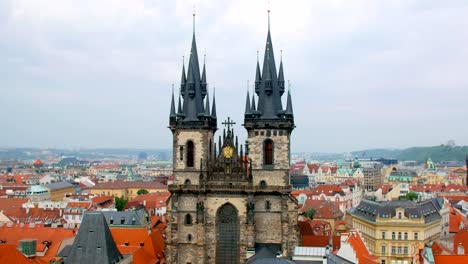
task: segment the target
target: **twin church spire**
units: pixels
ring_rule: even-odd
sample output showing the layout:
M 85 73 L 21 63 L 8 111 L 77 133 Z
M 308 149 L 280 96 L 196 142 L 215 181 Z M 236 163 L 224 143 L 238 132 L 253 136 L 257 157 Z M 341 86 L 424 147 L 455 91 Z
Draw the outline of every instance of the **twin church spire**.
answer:
M 245 124 L 246 128 L 253 127 L 275 127 L 294 128 L 294 121 L 291 94 L 289 88 L 288 91 L 285 110 L 283 107 L 282 96 L 285 91 L 285 81 L 283 69 L 282 55 L 277 72 L 270 30 L 270 17 L 268 12 L 268 30 L 262 69 L 260 69 L 260 62 L 257 54 L 257 60 L 255 82 L 255 88 L 251 98 L 248 90 L 247 95 L 245 111 Z M 178 102 L 177 113 L 175 107 L 174 92 L 173 90 L 170 113 L 170 123 L 171 127 L 181 126 L 186 127 L 207 127 L 216 130 L 216 107 L 215 98 L 213 92 L 213 101 L 210 112 L 210 105 L 207 86 L 206 69 L 205 61 L 204 59 L 201 75 L 199 64 L 195 34 L 195 14 L 191 50 L 187 72 L 185 69 L 185 64 L 183 62 L 180 91 Z
M 260 63 L 257 52 L 257 61 L 255 77 L 255 87 L 251 101 L 249 92 L 247 92 L 247 97 L 245 111 L 245 124 L 246 128 L 275 127 L 294 128 L 294 124 L 292 102 L 290 90 L 288 89 L 286 104 L 286 109 L 283 109 L 282 96 L 285 91 L 285 81 L 283 69 L 282 55 L 280 62 L 278 72 L 276 69 L 276 65 L 270 29 L 270 19 L 268 10 L 268 29 L 262 70 L 260 67 Z M 258 98 L 256 106 L 255 93 Z
M 208 91 L 208 85 L 206 75 L 206 67 L 204 59 L 202 71 L 200 75 L 200 70 L 195 33 L 195 15 L 194 13 L 193 30 L 193 34 L 190 54 L 187 72 L 185 69 L 185 62 L 183 62 L 181 79 L 181 83 L 178 103 L 177 112 L 175 110 L 174 92 L 173 90 L 170 113 L 170 126 L 173 127 L 179 126 L 190 127 L 205 127 L 213 129 L 216 129 L 216 106 L 213 94 L 213 103 L 210 112 L 210 105 Z

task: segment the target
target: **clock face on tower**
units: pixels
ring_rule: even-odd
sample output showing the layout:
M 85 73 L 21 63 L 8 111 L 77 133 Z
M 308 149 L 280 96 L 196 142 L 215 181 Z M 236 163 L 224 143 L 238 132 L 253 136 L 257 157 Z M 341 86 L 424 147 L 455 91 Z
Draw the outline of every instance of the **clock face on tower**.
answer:
M 234 150 L 231 146 L 225 146 L 222 150 L 223 156 L 226 158 L 231 158 L 233 156 Z

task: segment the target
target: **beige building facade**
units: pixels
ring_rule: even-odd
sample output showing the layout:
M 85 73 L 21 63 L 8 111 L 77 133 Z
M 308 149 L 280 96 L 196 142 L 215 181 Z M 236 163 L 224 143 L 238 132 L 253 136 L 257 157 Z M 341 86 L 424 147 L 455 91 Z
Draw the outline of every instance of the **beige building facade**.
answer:
M 440 205 L 432 200 L 419 203 L 408 201 L 373 202 L 364 199 L 358 206 L 350 211 L 352 227 L 360 230 L 367 245 L 373 254 L 379 256 L 380 263 L 385 264 L 411 264 L 415 255 L 418 255 L 420 249 L 424 248 L 424 245 L 430 242 L 438 241 L 440 237 L 442 218 L 440 212 Z

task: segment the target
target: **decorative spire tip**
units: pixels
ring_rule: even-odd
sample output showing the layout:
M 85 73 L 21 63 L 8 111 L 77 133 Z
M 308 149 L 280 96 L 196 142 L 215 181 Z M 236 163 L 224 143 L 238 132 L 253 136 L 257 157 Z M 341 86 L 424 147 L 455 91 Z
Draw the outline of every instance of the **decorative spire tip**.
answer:
M 193 15 L 192 13 L 193 17 L 193 34 L 195 34 L 195 18 L 196 14 L 195 9 L 195 5 L 193 5 Z
M 268 1 L 268 11 L 267 9 L 268 13 L 268 31 L 270 31 L 270 1 Z

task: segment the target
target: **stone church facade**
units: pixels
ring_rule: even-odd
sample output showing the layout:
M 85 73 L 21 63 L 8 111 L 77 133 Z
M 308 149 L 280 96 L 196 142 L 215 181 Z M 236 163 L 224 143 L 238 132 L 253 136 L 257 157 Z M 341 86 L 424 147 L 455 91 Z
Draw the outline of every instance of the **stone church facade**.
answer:
M 291 194 L 289 179 L 290 153 L 290 137 L 295 126 L 290 91 L 287 92 L 287 105 L 283 108 L 281 99 L 285 91 L 285 86 L 282 61 L 277 72 L 269 27 L 262 70 L 257 60 L 255 92 L 251 97 L 248 92 L 245 108 L 244 126 L 249 136 L 245 145 L 239 145 L 230 119 L 222 123 L 225 127 L 216 141 L 215 136 L 217 129 L 216 103 L 213 95 L 211 106 L 208 94 L 205 64 L 200 72 L 195 36 L 193 35 L 190 57 L 187 70 L 183 66 L 177 110 L 173 94 L 170 112 L 169 127 L 173 134 L 173 171 L 174 183 L 168 187 L 172 195 L 168 201 L 165 256 L 168 263 L 215 263 L 219 264 L 244 263 L 262 247 L 277 249 L 278 253 L 290 257 L 298 243 L 297 210 L 297 202 Z

